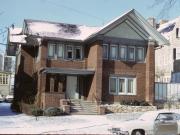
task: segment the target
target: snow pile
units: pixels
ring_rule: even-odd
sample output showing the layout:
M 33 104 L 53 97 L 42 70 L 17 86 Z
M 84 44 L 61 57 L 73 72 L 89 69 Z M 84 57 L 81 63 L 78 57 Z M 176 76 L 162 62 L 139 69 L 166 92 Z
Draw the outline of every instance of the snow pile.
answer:
M 66 24 L 62 23 L 57 23 L 44 21 L 26 20 L 27 25 L 28 29 L 28 34 L 33 35 L 35 35 L 43 37 L 51 37 L 64 39 L 79 40 L 84 40 L 94 33 L 98 31 L 99 29 L 99 27 L 90 27 L 83 25 Z

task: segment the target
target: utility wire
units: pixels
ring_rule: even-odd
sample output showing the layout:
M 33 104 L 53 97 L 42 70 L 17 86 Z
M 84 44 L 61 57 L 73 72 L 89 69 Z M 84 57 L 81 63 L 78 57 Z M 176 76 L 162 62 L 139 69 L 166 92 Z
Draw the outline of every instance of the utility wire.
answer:
M 79 14 L 84 14 L 82 15 L 88 16 L 92 18 L 94 18 L 98 20 L 100 20 L 104 25 L 104 19 L 101 18 L 97 16 L 91 14 L 77 9 L 70 7 L 57 3 L 53 2 L 49 0 L 46 0 L 46 2 L 47 2 L 54 5 L 54 6 L 61 7 L 67 10 L 70 10 Z

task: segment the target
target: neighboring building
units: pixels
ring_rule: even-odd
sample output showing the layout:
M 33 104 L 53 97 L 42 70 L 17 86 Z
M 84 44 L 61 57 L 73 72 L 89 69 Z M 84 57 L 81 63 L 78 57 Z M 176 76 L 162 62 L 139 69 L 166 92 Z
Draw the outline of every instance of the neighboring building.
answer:
M 0 71 L 0 95 L 6 96 L 10 94 L 13 94 L 13 90 L 11 88 L 11 84 L 10 86 L 11 81 L 10 83 L 11 79 L 11 73 L 9 72 Z
M 16 53 L 16 64 L 15 89 L 14 93 L 16 101 L 22 101 L 26 102 L 35 99 L 35 102 L 39 107 L 44 108 L 51 106 L 59 106 L 60 99 L 78 99 L 92 101 L 112 103 L 117 102 L 135 100 L 153 103 L 154 99 L 155 58 L 155 48 L 161 45 L 168 44 L 168 41 L 153 28 L 137 11 L 133 9 L 102 27 L 90 27 L 83 25 L 68 24 L 34 20 L 24 20 L 23 28 L 20 36 L 27 38 L 22 39 L 21 46 L 11 48 L 17 48 Z M 10 52 L 15 55 L 15 50 Z M 17 41 L 17 45 L 21 42 Z M 12 45 L 11 41 L 8 42 Z
M 180 24 L 180 19 L 179 17 L 171 21 L 161 21 L 158 31 L 170 42 L 170 46 L 168 46 L 164 45 L 156 49 L 155 53 L 156 57 L 155 66 L 156 64 L 156 81 L 159 82 L 167 82 L 180 83 L 180 43 L 180 30 L 179 32 Z

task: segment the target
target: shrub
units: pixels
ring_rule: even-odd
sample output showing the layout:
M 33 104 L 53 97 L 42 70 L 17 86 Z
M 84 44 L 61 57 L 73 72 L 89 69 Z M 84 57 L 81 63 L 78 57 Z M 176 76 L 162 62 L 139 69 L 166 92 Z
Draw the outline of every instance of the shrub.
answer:
M 50 107 L 44 110 L 44 115 L 47 116 L 56 116 L 63 115 L 63 110 L 57 107 Z
M 43 110 L 39 108 L 33 108 L 31 112 L 33 114 L 31 115 L 38 116 L 42 116 L 43 114 Z
M 149 103 L 145 101 L 141 101 L 133 100 L 127 101 L 123 100 L 120 104 L 124 105 L 137 106 L 149 106 Z

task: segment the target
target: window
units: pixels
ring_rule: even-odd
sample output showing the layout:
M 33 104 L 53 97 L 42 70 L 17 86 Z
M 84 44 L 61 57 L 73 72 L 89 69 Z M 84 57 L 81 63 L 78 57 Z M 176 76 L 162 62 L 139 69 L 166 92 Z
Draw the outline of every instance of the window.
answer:
M 103 58 L 108 59 L 108 44 L 104 44 L 103 47 Z
M 128 60 L 133 61 L 135 60 L 135 47 L 128 47 Z
M 110 80 L 110 84 L 109 88 L 110 94 L 116 94 L 117 88 L 117 79 L 115 77 L 111 77 Z
M 67 58 L 69 59 L 73 59 L 73 47 L 71 46 L 67 46 Z
M 79 46 L 75 47 L 75 59 L 81 59 L 81 48 L 82 47 Z
M 109 78 L 109 93 L 115 95 L 136 95 L 136 78 L 122 77 L 113 77 L 115 76 Z
M 180 37 L 179 34 L 179 28 L 176 28 L 176 38 L 179 38 Z
M 137 55 L 136 58 L 137 56 L 136 60 L 139 61 L 144 61 L 144 48 L 140 47 L 138 47 L 136 48 L 137 52 Z
M 62 44 L 58 44 L 57 47 L 57 55 L 59 58 L 63 58 L 63 52 L 64 48 Z
M 119 59 L 122 60 L 126 60 L 126 53 L 127 55 L 126 50 L 127 50 L 125 46 L 120 46 L 119 49 Z
M 118 46 L 116 45 L 111 45 L 110 48 L 110 58 L 114 60 L 115 59 L 117 59 L 118 53 Z
M 125 79 L 123 78 L 119 78 L 119 92 L 117 93 L 125 93 Z
M 8 82 L 9 75 L 5 74 L 0 74 L 0 84 L 7 85 L 9 81 Z
M 48 44 L 48 56 L 50 57 L 54 57 L 55 51 L 55 44 Z

